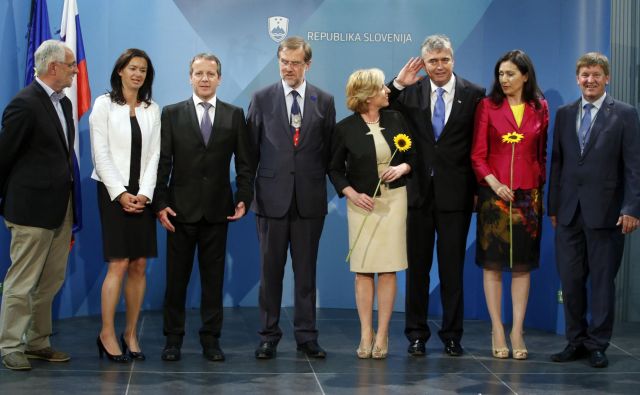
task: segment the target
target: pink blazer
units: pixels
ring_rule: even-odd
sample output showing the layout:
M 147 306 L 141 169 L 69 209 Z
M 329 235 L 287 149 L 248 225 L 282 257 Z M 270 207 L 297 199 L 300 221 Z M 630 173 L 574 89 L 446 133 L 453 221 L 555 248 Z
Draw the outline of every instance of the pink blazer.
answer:
M 515 145 L 515 149 L 513 173 L 513 189 L 529 189 L 536 188 L 544 184 L 546 177 L 546 149 L 549 115 L 547 102 L 541 98 L 541 108 L 537 111 L 532 103 L 526 103 L 524 114 L 520 127 L 518 127 L 507 99 L 499 105 L 495 105 L 487 96 L 479 103 L 475 116 L 473 143 L 471 153 L 472 166 L 480 185 L 487 185 L 484 176 L 492 174 L 503 184 L 510 186 L 510 168 L 512 153 L 512 144 L 501 141 L 504 135 L 511 132 L 517 132 L 525 137 Z

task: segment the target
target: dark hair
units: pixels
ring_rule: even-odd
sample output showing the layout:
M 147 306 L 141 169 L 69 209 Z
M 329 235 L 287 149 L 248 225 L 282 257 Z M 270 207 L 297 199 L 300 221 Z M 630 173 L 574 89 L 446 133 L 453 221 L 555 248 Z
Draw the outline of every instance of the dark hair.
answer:
M 312 57 L 312 50 L 310 44 L 301 37 L 297 36 L 292 36 L 287 38 L 280 42 L 277 51 L 277 56 L 280 60 L 280 54 L 282 50 L 286 49 L 294 51 L 302 47 L 304 54 L 304 62 L 308 64 Z
M 541 109 L 540 99 L 545 98 L 537 84 L 536 76 L 533 64 L 531 60 L 525 52 L 521 50 L 512 50 L 500 57 L 496 63 L 494 70 L 494 82 L 489 96 L 492 102 L 497 105 L 501 104 L 506 97 L 501 87 L 499 80 L 499 69 L 501 64 L 508 61 L 514 64 L 523 75 L 528 75 L 528 78 L 523 87 L 522 98 L 524 102 L 533 103 L 536 109 Z
M 127 104 L 123 94 L 122 80 L 119 74 L 130 62 L 132 58 L 137 57 L 144 58 L 147 63 L 147 71 L 144 83 L 139 90 L 137 100 L 140 102 L 144 102 L 148 107 L 151 103 L 152 93 L 152 87 L 154 76 L 154 69 L 151 60 L 145 51 L 135 48 L 131 48 L 126 50 L 119 56 L 114 65 L 110 78 L 111 90 L 109 94 L 112 102 L 122 105 Z

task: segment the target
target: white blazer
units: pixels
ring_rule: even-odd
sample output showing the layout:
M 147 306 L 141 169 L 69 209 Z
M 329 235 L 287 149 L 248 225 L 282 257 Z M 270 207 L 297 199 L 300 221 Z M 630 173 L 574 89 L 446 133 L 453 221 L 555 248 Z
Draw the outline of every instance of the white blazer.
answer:
M 112 201 L 125 190 L 129 180 L 131 145 L 131 128 L 129 112 L 129 106 L 116 104 L 111 101 L 109 94 L 105 94 L 96 99 L 89 119 L 92 156 L 94 168 L 91 178 L 104 183 Z M 135 109 L 136 117 L 142 133 L 140 187 L 138 193 L 152 199 L 156 182 L 158 164 L 160 152 L 160 113 L 159 106 L 153 101 L 148 107 L 143 103 Z

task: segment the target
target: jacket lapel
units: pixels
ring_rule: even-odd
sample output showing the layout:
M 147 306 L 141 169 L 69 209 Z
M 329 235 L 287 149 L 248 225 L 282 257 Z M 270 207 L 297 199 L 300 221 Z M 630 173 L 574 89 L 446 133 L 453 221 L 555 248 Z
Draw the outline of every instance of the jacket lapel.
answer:
M 56 128 L 60 141 L 64 148 L 68 151 L 69 147 L 67 145 L 66 139 L 64 135 L 64 131 L 56 110 L 55 109 L 51 100 L 46 91 L 42 88 L 38 82 L 34 80 L 32 83 L 34 87 L 39 96 L 38 96 Z M 64 111 L 64 105 L 63 107 L 63 113 Z M 66 115 L 65 113 L 65 118 L 67 118 Z
M 202 135 L 198 121 L 197 114 L 194 102 L 192 98 L 190 98 L 185 101 L 185 112 L 187 116 L 188 122 L 187 128 L 194 137 L 204 145 L 204 139 Z
M 430 80 L 426 77 L 422 86 L 422 98 L 424 98 L 424 103 L 421 103 L 425 120 L 424 121 L 426 133 L 423 137 L 427 139 L 430 143 L 435 143 L 435 138 L 433 133 L 433 129 L 431 121 L 432 116 L 431 109 L 431 84 Z M 446 123 L 443 132 L 446 130 Z
M 600 109 L 597 113 L 595 121 L 594 121 L 589 134 L 589 138 L 585 146 L 582 157 L 586 156 L 590 149 L 594 144 L 603 128 L 609 123 L 609 119 L 614 103 L 610 96 L 607 96 L 604 101 Z
M 273 85 L 273 90 L 272 94 L 273 100 L 271 101 L 272 105 L 272 114 L 274 114 L 276 122 L 282 126 L 280 128 L 283 134 L 282 136 L 286 139 L 293 148 L 293 142 L 292 138 L 291 131 L 284 93 L 284 90 L 282 86 L 282 82 L 279 82 Z M 306 106 L 305 111 L 306 113 Z
M 517 123 L 513 114 L 513 112 L 509 104 L 507 99 L 505 98 L 502 103 L 500 110 L 501 115 L 504 119 L 510 126 L 513 129 L 508 132 L 519 130 Z M 521 127 L 524 126 L 525 117 L 524 115 L 522 120 Z M 525 104 L 525 112 L 527 106 Z

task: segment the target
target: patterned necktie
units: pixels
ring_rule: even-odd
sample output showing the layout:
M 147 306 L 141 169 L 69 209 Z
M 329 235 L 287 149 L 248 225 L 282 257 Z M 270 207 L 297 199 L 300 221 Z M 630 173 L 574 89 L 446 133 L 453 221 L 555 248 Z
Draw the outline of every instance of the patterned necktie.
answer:
M 200 127 L 201 131 L 204 141 L 205 145 L 207 145 L 212 131 L 212 124 L 211 119 L 209 115 L 209 110 L 212 106 L 212 104 L 207 102 L 201 102 L 200 105 L 202 105 L 204 109 L 204 113 L 201 122 Z
M 432 124 L 434 136 L 436 141 L 437 141 L 441 134 L 444 127 L 445 121 L 445 106 L 443 98 L 444 89 L 440 87 L 436 89 L 437 95 L 437 99 L 435 103 L 432 119 Z
M 581 154 L 582 154 L 586 145 L 588 140 L 591 127 L 592 116 L 591 115 L 591 109 L 595 106 L 590 103 L 586 103 L 583 107 L 583 115 L 578 132 Z
M 299 94 L 296 90 L 292 90 L 291 94 L 293 98 L 291 109 L 290 123 L 293 136 L 293 142 L 294 146 L 298 145 L 300 134 L 301 121 L 302 121 L 301 113 L 298 101 Z

